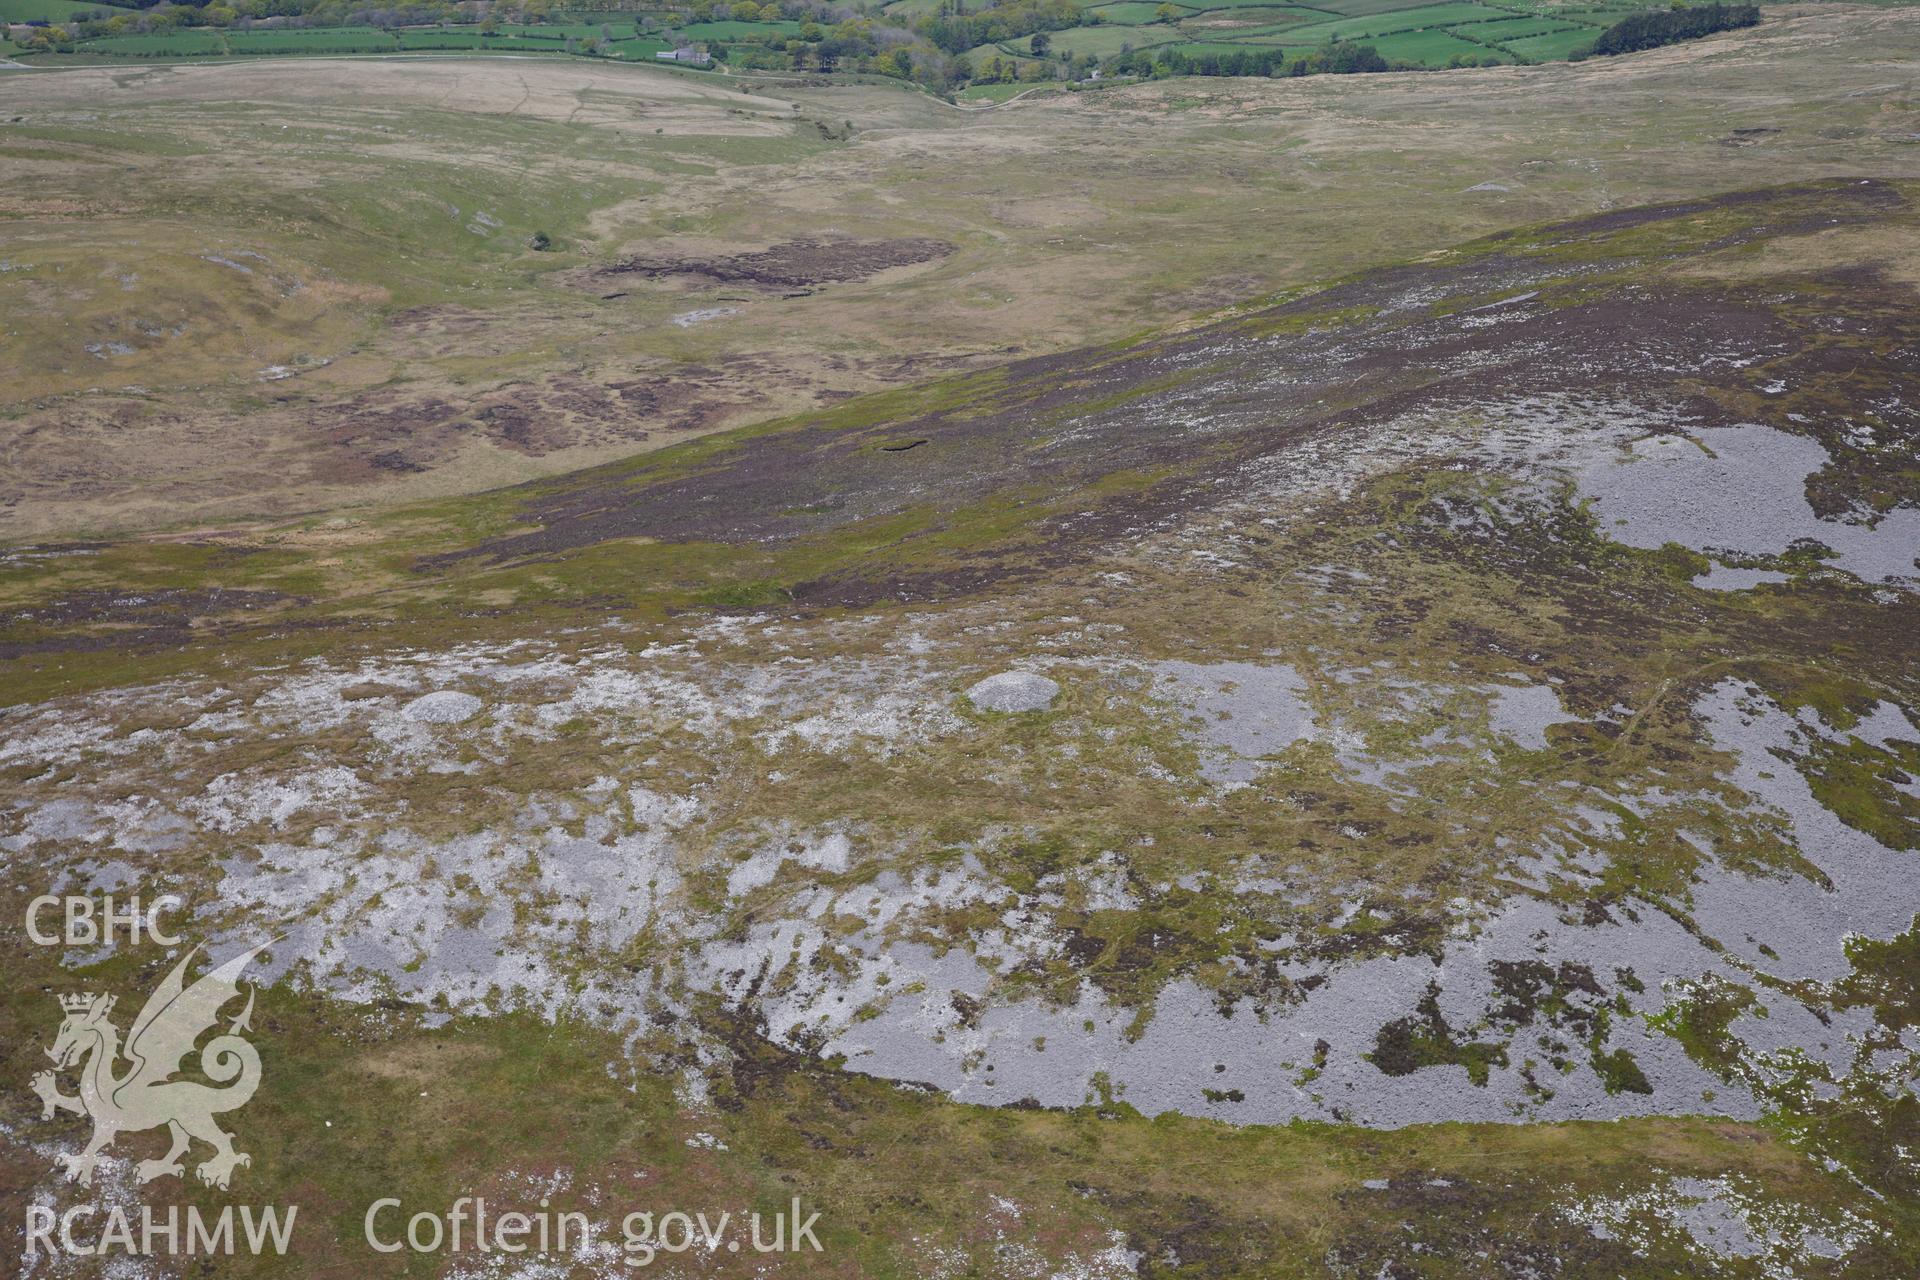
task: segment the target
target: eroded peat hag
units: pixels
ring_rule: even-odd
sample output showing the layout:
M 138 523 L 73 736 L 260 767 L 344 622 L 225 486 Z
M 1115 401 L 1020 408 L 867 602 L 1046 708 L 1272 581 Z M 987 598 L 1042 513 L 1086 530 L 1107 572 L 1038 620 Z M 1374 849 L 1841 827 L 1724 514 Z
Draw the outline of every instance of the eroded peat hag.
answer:
M 795 290 L 869 278 L 885 271 L 934 261 L 953 252 L 954 245 L 928 237 L 878 241 L 834 240 L 801 240 L 775 245 L 763 250 L 708 258 L 684 257 L 637 257 L 590 271 L 588 278 L 595 287 L 617 286 L 624 278 L 652 279 L 682 277 L 724 285 L 745 285 L 760 289 Z
M 1773 287 L 1673 278 L 1673 267 L 1809 236 L 1889 223 L 1908 225 L 1912 213 L 1901 190 L 1874 181 L 1839 181 L 1549 227 L 1520 242 L 1509 234 L 1420 265 L 1370 273 L 1281 305 L 1135 346 L 1032 359 L 898 397 L 856 402 L 829 412 L 527 489 L 516 520 L 536 530 L 488 540 L 426 563 L 549 555 L 617 538 L 779 545 L 821 538 L 872 520 L 918 520 L 944 532 L 996 496 L 1019 495 L 1055 556 L 1207 501 L 1237 502 L 1255 474 L 1334 452 L 1356 467 L 1372 452 L 1389 464 L 1427 447 L 1407 424 L 1472 413 L 1474 406 L 1581 396 L 1665 406 L 1697 428 L 1761 420 L 1831 451 L 1820 473 L 1878 469 L 1835 408 L 1878 394 L 1903 407 L 1911 374 L 1897 354 L 1915 333 L 1909 291 L 1866 272 L 1814 272 L 1790 300 Z M 1065 516 L 1055 493 L 1081 506 L 1105 484 L 1125 491 Z M 1569 452 L 1596 442 L 1571 423 L 1562 442 Z M 898 595 L 899 582 L 871 583 L 871 599 Z M 800 599 L 821 587 L 796 583 Z

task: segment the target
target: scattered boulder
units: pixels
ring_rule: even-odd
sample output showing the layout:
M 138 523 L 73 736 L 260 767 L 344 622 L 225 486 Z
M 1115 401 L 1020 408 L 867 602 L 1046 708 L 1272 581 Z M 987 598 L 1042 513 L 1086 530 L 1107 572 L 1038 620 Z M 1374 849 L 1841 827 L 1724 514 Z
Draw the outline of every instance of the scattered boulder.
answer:
M 1029 672 L 1009 671 L 990 676 L 969 687 L 966 696 L 981 710 L 1004 712 L 1021 712 L 1046 710 L 1060 691 L 1060 686 L 1049 678 Z
M 480 698 L 464 692 L 445 690 L 427 694 L 412 701 L 403 708 L 401 714 L 412 721 L 434 724 L 455 724 L 469 719 L 482 710 L 484 704 Z

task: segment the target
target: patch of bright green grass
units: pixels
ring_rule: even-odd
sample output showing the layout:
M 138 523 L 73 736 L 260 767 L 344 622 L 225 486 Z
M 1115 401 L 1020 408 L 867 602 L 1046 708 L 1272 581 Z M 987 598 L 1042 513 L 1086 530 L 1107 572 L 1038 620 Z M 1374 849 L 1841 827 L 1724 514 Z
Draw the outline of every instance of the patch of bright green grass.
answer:
M 1402 33 L 1368 41 L 1381 56 L 1392 62 L 1403 62 L 1432 67 L 1444 67 L 1454 58 L 1507 61 L 1509 56 L 1497 50 L 1461 39 L 1441 30 L 1422 30 Z
M 1555 18 L 1513 18 L 1471 23 L 1454 31 L 1470 35 L 1477 40 L 1493 41 L 1497 43 L 1551 34 L 1570 29 L 1585 29 L 1593 34 L 1597 29 Z
M 141 34 L 105 37 L 84 42 L 78 47 L 84 52 L 101 53 L 124 56 L 201 56 L 223 54 L 226 46 L 222 33 L 203 30 L 190 30 L 161 34 Z
M 0 21 L 15 23 L 42 21 L 58 23 L 76 20 L 95 14 L 110 15 L 127 11 L 125 6 L 92 2 L 88 0 L 0 0 Z
M 1473 3 L 1451 3 L 1425 6 L 1301 26 L 1292 36 L 1304 42 L 1352 41 L 1378 44 L 1380 38 L 1391 34 L 1451 26 L 1482 20 L 1493 20 L 1514 16 L 1510 11 Z
M 983 84 L 970 86 L 955 96 L 962 102 L 1002 102 L 1030 90 L 1044 88 L 1059 88 L 1060 82 L 1050 82 L 1035 83 Z
M 1590 29 L 1572 29 L 1564 31 L 1503 42 L 1503 47 L 1519 56 L 1538 61 L 1561 60 L 1592 45 L 1598 33 Z
M 1143 0 L 1120 0 L 1120 2 L 1095 7 L 1089 11 L 1096 14 L 1106 23 L 1131 26 L 1158 22 L 1161 5 Z M 1182 8 L 1181 13 L 1186 14 L 1197 11 Z
M 696 42 L 734 40 L 757 36 L 779 35 L 783 36 L 798 35 L 802 25 L 797 21 L 749 22 L 727 20 L 688 24 L 678 29 L 679 33 Z
M 394 51 L 398 45 L 393 35 L 375 28 L 364 26 L 289 30 L 232 32 L 227 35 L 228 50 L 236 54 L 365 53 Z
M 1080 28 L 1053 33 L 1052 48 L 1056 55 L 1090 55 L 1102 59 L 1119 54 L 1124 46 L 1147 48 L 1179 39 L 1179 30 L 1173 26 L 1159 25 L 1149 27 L 1103 26 Z M 1015 49 L 1021 48 L 1025 41 L 1012 44 Z

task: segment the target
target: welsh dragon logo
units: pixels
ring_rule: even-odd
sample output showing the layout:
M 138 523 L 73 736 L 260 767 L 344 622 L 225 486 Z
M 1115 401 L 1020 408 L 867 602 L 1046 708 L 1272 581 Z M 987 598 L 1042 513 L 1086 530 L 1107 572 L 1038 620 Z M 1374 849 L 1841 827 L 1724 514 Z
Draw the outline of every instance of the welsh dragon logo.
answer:
M 240 1033 L 251 1029 L 252 990 L 240 1015 L 201 1049 L 197 1061 L 202 1075 L 215 1083 L 172 1079 L 203 1034 L 217 1023 L 220 1010 L 240 994 L 239 974 L 270 942 L 234 957 L 186 987 L 185 972 L 201 948 L 189 950 L 148 999 L 131 1026 L 123 1049 L 119 1030 L 110 1019 L 115 997 L 80 993 L 59 997 L 65 1016 L 49 1055 L 56 1067 L 36 1074 L 31 1086 L 43 1103 L 43 1120 L 62 1110 L 90 1116 L 95 1126 L 90 1140 L 80 1153 L 59 1156 L 69 1180 L 90 1186 L 98 1160 L 119 1134 L 168 1127 L 172 1146 L 162 1159 L 140 1161 L 135 1170 L 140 1183 L 183 1174 L 181 1159 L 195 1138 L 214 1147 L 214 1154 L 195 1169 L 200 1182 L 226 1190 L 235 1168 L 251 1163 L 215 1121 L 214 1116 L 243 1107 L 253 1096 L 262 1077 L 258 1052 Z M 57 1072 L 79 1067 L 79 1094 L 68 1095 L 60 1091 Z

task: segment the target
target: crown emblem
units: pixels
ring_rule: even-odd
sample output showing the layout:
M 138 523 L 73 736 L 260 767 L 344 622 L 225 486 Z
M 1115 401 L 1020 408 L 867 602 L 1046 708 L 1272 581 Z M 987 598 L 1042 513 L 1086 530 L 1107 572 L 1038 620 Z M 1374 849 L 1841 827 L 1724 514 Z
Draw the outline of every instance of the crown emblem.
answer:
M 63 1010 L 70 1013 L 85 1012 L 91 1010 L 97 1000 L 97 996 L 91 993 L 70 993 L 59 996 L 59 1001 Z

